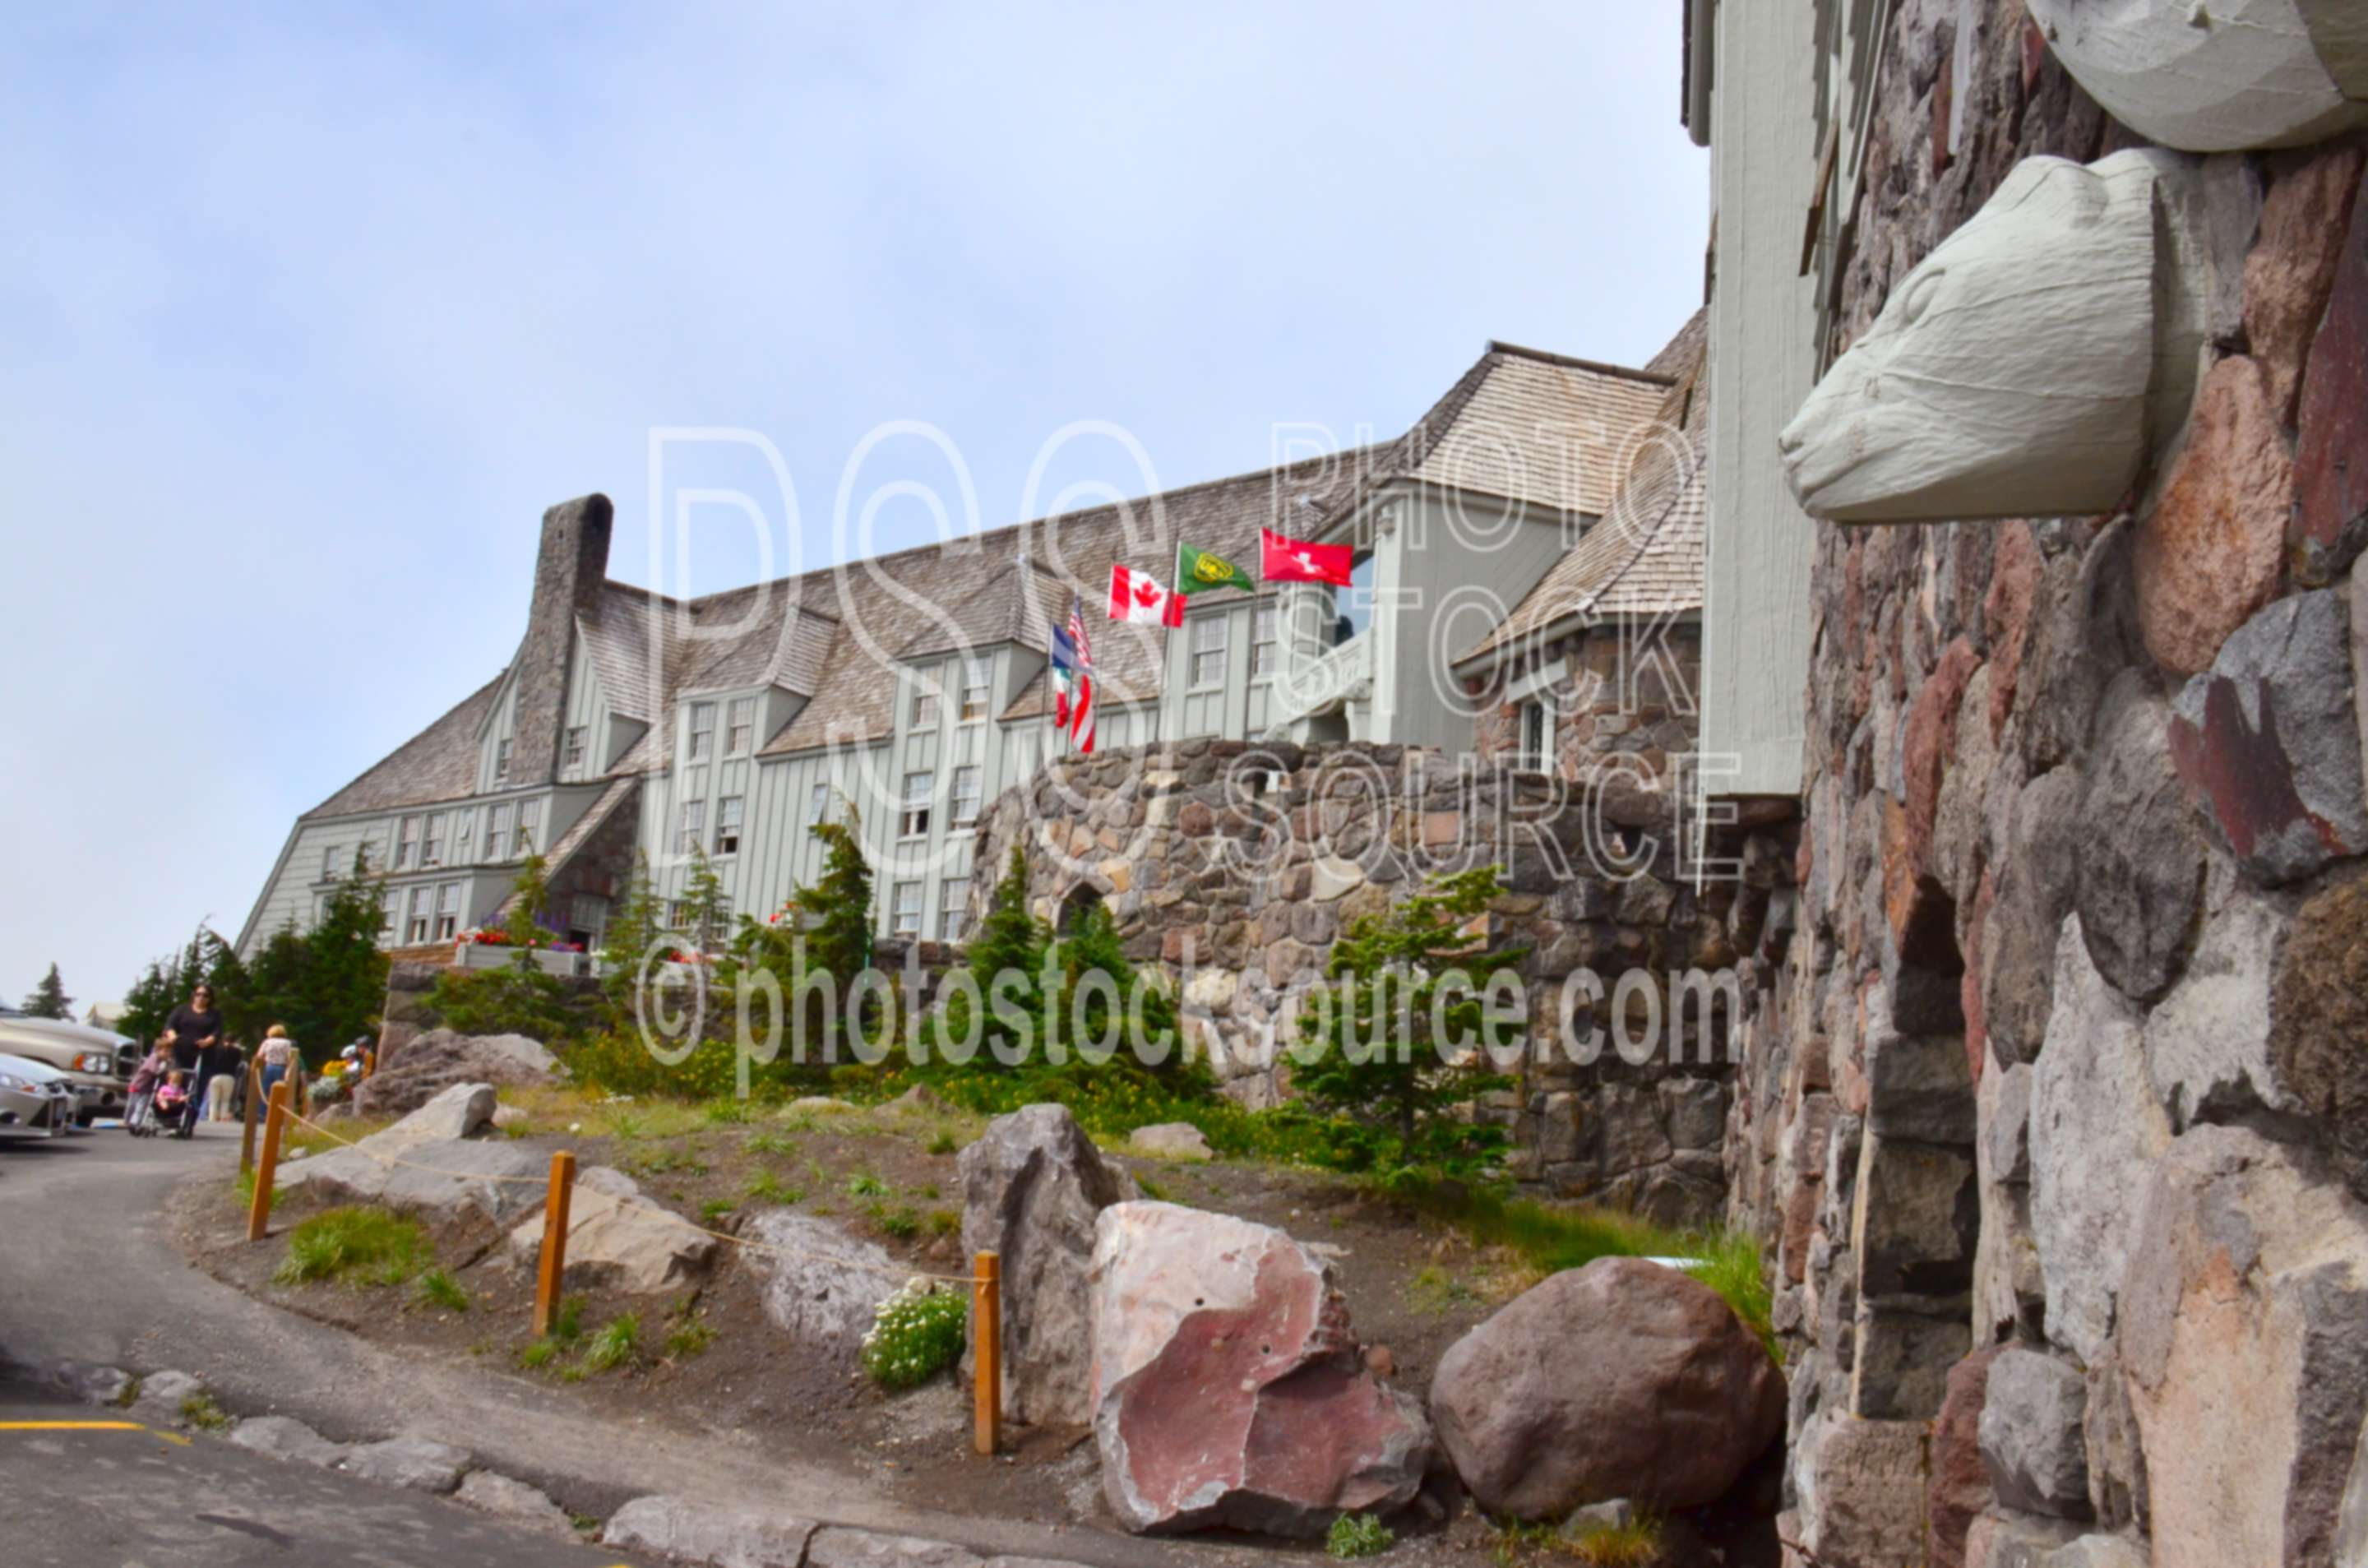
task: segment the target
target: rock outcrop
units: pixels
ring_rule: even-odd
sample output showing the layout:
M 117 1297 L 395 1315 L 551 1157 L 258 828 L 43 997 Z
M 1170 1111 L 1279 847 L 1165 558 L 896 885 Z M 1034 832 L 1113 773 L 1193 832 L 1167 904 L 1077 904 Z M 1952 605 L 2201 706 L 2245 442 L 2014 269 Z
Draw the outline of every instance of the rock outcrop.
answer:
M 542 1157 L 503 1141 L 477 1137 L 490 1127 L 495 1101 L 491 1085 L 460 1084 L 450 1086 L 393 1125 L 356 1143 L 279 1166 L 275 1186 L 282 1192 L 300 1191 L 324 1203 L 376 1204 L 413 1217 L 449 1235 L 473 1240 L 487 1227 L 505 1227 L 542 1202 L 546 1163 Z
M 575 1288 L 605 1286 L 640 1295 L 675 1289 L 706 1270 L 721 1244 L 645 1199 L 635 1180 L 612 1167 L 598 1166 L 580 1173 L 570 1199 L 566 1253 L 566 1284 Z M 513 1264 L 531 1267 L 539 1257 L 545 1229 L 545 1215 L 538 1214 L 511 1231 L 507 1246 Z
M 1106 1498 L 1121 1524 L 1137 1533 L 1226 1527 L 1287 1536 L 1319 1536 L 1343 1512 L 1388 1512 L 1412 1500 L 1431 1458 L 1430 1432 L 1419 1403 L 1366 1369 L 1327 1264 L 1283 1233 L 1242 1220 L 1162 1203 L 1122 1202 L 1101 1212 L 1094 1255 L 1092 1402 Z
M 879 1306 L 897 1290 L 905 1274 L 881 1246 L 850 1236 L 826 1221 L 775 1210 L 759 1216 L 746 1226 L 744 1234 L 765 1249 L 749 1253 L 751 1266 L 764 1272 L 763 1306 L 768 1319 L 812 1356 L 851 1371 L 860 1364 L 862 1340 L 873 1325 Z
M 529 1086 L 550 1083 L 559 1063 L 540 1042 L 519 1034 L 472 1036 L 438 1028 L 412 1037 L 396 1056 L 357 1087 L 354 1105 L 359 1115 L 409 1114 L 455 1085 L 480 1084 L 500 1086 Z
M 999 1254 L 1003 1290 L 1004 1409 L 1007 1418 L 1026 1424 L 1085 1424 L 1092 1419 L 1090 1296 L 1087 1276 L 1095 1248 L 1097 1219 L 1107 1207 L 1139 1197 L 1137 1186 L 1122 1165 L 1103 1157 L 1064 1106 L 1042 1103 L 997 1119 L 958 1158 L 963 1198 L 963 1244 L 967 1255 L 988 1249 Z
M 1764 1348 L 1715 1292 L 1682 1271 L 1640 1259 L 1614 1257 L 1554 1276 L 1523 1294 L 1453 1345 L 1441 1358 L 1429 1394 L 1441 1447 L 1475 1499 L 1489 1511 L 1531 1520 L 1558 1517 L 1587 1504 L 1622 1497 L 1666 1510 L 1696 1506 L 1718 1499 L 1783 1429 L 1783 1381 Z

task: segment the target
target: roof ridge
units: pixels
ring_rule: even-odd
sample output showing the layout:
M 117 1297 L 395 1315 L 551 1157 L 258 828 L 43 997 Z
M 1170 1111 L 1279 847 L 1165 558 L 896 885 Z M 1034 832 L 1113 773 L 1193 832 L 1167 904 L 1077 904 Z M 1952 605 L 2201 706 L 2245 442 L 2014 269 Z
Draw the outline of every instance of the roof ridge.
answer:
M 1502 355 L 1525 358 L 1559 367 L 1636 381 L 1665 387 L 1675 385 L 1679 378 L 1670 374 L 1537 348 L 1490 338 L 1486 350 L 1487 355 Z

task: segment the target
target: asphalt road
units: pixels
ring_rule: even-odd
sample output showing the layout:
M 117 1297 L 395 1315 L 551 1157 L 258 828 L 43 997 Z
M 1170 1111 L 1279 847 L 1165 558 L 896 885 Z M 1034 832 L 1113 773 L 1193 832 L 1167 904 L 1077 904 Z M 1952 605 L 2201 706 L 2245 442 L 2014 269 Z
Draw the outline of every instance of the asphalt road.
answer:
M 208 1435 L 162 1434 L 40 1390 L 0 1381 L 0 1552 L 12 1568 L 599 1568 L 620 1562 L 614 1551 L 515 1528 L 442 1500 L 252 1454 Z

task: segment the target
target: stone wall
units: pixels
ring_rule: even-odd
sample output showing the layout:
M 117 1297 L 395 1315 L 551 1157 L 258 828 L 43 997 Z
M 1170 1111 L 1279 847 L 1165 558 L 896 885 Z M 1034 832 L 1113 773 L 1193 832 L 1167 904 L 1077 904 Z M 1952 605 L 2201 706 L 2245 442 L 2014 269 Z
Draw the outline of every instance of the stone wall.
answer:
M 1770 1238 L 1792 1394 L 1785 1530 L 1794 1563 L 2329 1563 L 2348 1477 L 2355 1530 L 2368 1520 L 2359 1439 L 2368 1407 L 2368 1017 L 2359 1001 L 2368 940 L 2357 664 L 2368 617 L 2355 462 L 2368 462 L 2359 392 L 2368 326 L 2368 203 L 2354 203 L 2362 154 L 2350 145 L 2207 160 L 2218 238 L 2248 249 L 2237 290 L 2216 302 L 2213 364 L 2191 426 L 2117 516 L 1817 530 L 1799 932 L 1740 1033 L 1745 1063 L 1733 1129 L 1733 1214 Z M 1880 69 L 1862 217 L 1841 293 L 1845 334 L 1863 333 L 1898 278 L 1978 208 L 2018 159 L 2047 152 L 2087 162 L 2135 142 L 2072 85 L 2015 0 L 1905 0 Z M 1951 92 L 1964 101 L 1965 135 L 1952 158 L 1944 149 Z M 2083 1534 L 2116 1538 L 2055 1559 L 2038 1555 Z
M 1475 683 L 1468 694 L 1475 705 L 1474 748 L 1484 759 L 1519 755 L 1520 705 L 1506 699 L 1508 692 L 1532 666 L 1563 662 L 1565 676 L 1537 695 L 1551 703 L 1554 765 L 1566 779 L 1586 779 L 1611 767 L 1631 768 L 1641 776 L 1667 780 L 1676 761 L 1692 751 L 1697 727 L 1694 698 L 1700 672 L 1700 627 L 1691 622 L 1645 625 L 1634 635 L 1652 639 L 1649 647 L 1623 646 L 1621 628 L 1607 625 L 1571 634 Z
M 1514 1131 L 1517 1175 L 1546 1191 L 1626 1205 L 1676 1223 L 1712 1217 L 1723 1204 L 1722 1135 L 1734 1071 L 1726 1043 L 1727 1003 L 1704 1008 L 1671 975 L 1731 971 L 1738 994 L 1773 971 L 1790 927 L 1790 844 L 1782 830 L 1712 835 L 1708 852 L 1734 863 L 1696 875 L 1679 860 L 1685 835 L 1662 798 L 1607 800 L 1537 776 L 1485 770 L 1418 749 L 1353 744 L 1311 748 L 1195 740 L 1056 761 L 996 802 L 980 825 L 972 904 L 975 920 L 1016 842 L 1027 851 L 1033 913 L 1056 924 L 1087 900 L 1108 907 L 1132 958 L 1161 963 L 1181 993 L 1189 1038 L 1235 1098 L 1265 1107 L 1287 1095 L 1299 994 L 1321 977 L 1332 944 L 1348 925 L 1409 895 L 1431 874 L 1500 864 L 1509 887 L 1488 917 L 1490 941 L 1531 949 L 1522 970 L 1532 1007 L 1532 1054 L 1515 1088 L 1481 1109 Z M 1631 1009 L 1629 1052 L 1609 1043 L 1583 1065 L 1561 1047 L 1563 983 L 1582 969 L 1600 976 L 1605 1000 L 1576 1010 L 1573 1031 L 1583 1040 L 1621 998 Z M 1644 1026 L 1646 1013 L 1674 1020 L 1656 1039 Z M 1589 869 L 1616 856 L 1624 876 Z M 1643 977 L 1622 994 L 1616 983 L 1632 970 Z

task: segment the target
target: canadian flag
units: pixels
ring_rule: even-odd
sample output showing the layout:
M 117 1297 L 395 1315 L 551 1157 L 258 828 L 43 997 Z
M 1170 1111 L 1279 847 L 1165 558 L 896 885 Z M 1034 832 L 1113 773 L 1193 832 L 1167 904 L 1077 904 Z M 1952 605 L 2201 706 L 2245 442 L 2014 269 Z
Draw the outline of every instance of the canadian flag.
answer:
M 1182 626 L 1186 601 L 1185 595 L 1170 593 L 1147 575 L 1132 573 L 1123 563 L 1112 563 L 1109 608 L 1110 619 L 1174 628 Z

